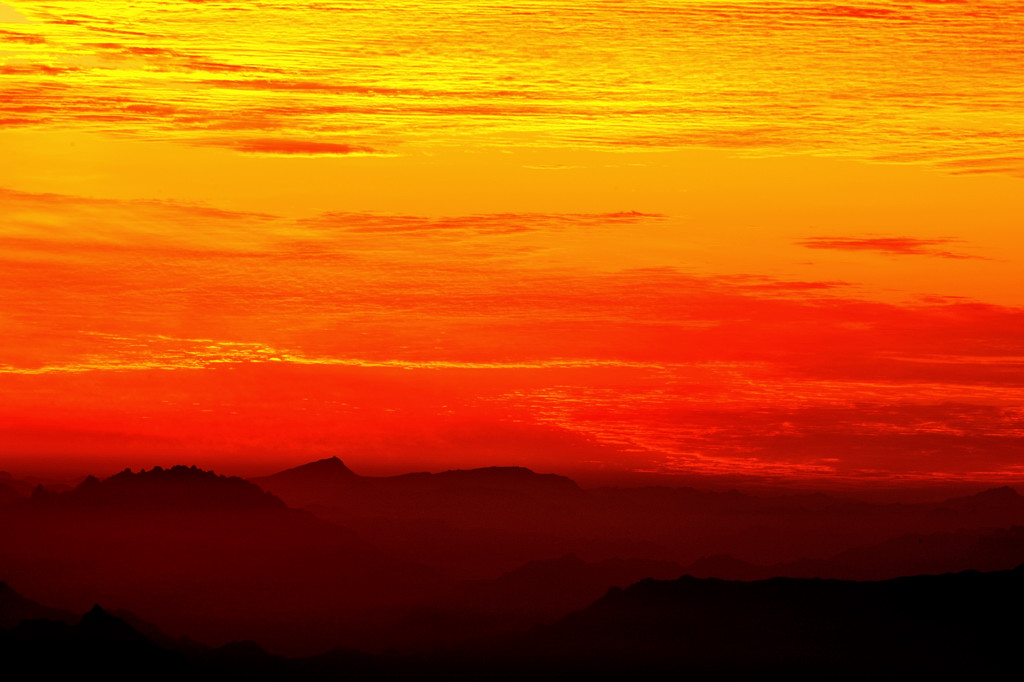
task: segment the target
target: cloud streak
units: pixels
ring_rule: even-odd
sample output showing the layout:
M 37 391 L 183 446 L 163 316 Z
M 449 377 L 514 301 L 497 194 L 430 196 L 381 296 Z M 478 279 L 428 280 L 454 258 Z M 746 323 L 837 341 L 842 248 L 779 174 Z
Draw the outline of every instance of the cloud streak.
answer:
M 303 156 L 312 157 L 321 156 L 378 155 L 384 153 L 371 147 L 359 145 L 311 140 L 269 139 L 231 139 L 227 140 L 217 140 L 205 143 L 210 145 L 227 147 L 244 153 L 275 156 Z
M 0 32 L 0 39 L 20 52 L 6 67 L 20 96 L 0 104 L 0 119 L 19 120 L 22 105 L 35 112 L 31 123 L 202 145 L 212 130 L 261 130 L 222 145 L 243 153 L 262 153 L 260 139 L 308 141 L 412 153 L 434 148 L 500 147 L 672 149 L 706 146 L 752 151 L 797 152 L 933 163 L 953 173 L 1021 173 L 1021 132 L 1003 123 L 1016 115 L 1016 101 L 1003 91 L 1017 81 L 1020 66 L 1014 60 L 1021 7 L 1003 3 L 997 13 L 985 5 L 878 2 L 826 6 L 805 2 L 686 3 L 668 6 L 637 3 L 630 7 L 549 5 L 539 25 L 533 15 L 503 12 L 486 3 L 445 14 L 434 4 L 403 3 L 401 27 L 394 12 L 382 7 L 347 13 L 343 22 L 329 3 L 260 4 L 260 23 L 233 3 L 170 3 L 148 0 L 134 13 L 112 0 L 54 0 L 32 10 L 33 22 Z M 46 86 L 57 73 L 71 86 L 62 94 Z M 267 153 L 347 153 L 341 150 L 294 149 Z M 661 37 L 656 50 L 650 49 L 649 37 L 656 26 Z M 840 67 L 848 75 L 840 87 L 833 76 Z M 557 26 L 575 26 L 569 41 Z M 884 31 L 884 55 L 876 37 Z
M 953 252 L 938 248 L 953 243 L 961 243 L 961 240 L 949 239 L 927 239 L 907 237 L 850 237 L 846 238 L 828 237 L 813 237 L 797 242 L 801 246 L 813 249 L 822 249 L 846 251 L 870 251 L 893 255 L 927 256 L 951 259 L 971 259 L 990 260 L 981 256 Z

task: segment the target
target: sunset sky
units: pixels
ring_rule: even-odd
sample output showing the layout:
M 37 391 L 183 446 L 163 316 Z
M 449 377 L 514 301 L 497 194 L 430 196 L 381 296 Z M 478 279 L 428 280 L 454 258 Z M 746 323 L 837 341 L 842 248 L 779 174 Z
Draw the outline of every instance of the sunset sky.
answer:
M 0 9 L 0 470 L 38 472 L 69 466 L 84 471 L 185 463 L 254 475 L 335 454 L 366 475 L 499 464 L 562 472 L 580 470 L 704 474 L 775 482 L 1024 481 L 1024 1 L 920 0 L 832 3 L 808 0 L 392 0 L 368 2 L 324 0 L 9 0 Z

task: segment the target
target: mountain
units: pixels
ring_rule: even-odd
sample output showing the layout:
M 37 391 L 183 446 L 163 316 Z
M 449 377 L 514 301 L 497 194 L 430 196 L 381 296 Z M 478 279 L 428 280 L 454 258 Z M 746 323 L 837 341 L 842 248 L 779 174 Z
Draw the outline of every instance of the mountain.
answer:
M 7 504 L 23 497 L 17 489 L 17 488 L 10 484 L 0 480 L 0 505 Z
M 449 648 L 485 635 L 493 636 L 528 629 L 542 623 L 551 623 L 573 611 L 585 607 L 614 587 L 624 587 L 646 577 L 673 578 L 681 575 L 682 568 L 674 563 L 631 559 L 612 559 L 591 563 L 570 554 L 559 558 L 528 563 L 491 580 L 473 580 L 461 582 L 432 602 L 410 611 L 406 618 L 382 631 L 377 639 L 389 642 L 389 648 L 402 652 L 426 652 L 433 648 Z
M 70 624 L 76 621 L 76 616 L 71 612 L 44 606 L 21 595 L 5 583 L 0 581 L 0 628 L 9 629 L 26 620 L 49 620 Z
M 191 511 L 208 510 L 228 510 L 241 511 L 283 509 L 285 505 L 283 501 L 243 478 L 223 476 L 191 466 L 178 465 L 167 469 L 158 466 L 148 471 L 131 472 L 130 468 L 103 480 L 90 476 L 70 492 L 56 495 L 37 495 L 36 503 L 56 508 L 99 511 L 103 510 L 144 512 L 149 511 L 165 512 L 175 510 Z
M 623 590 L 614 589 L 592 605 L 555 623 L 514 637 L 496 639 L 447 659 L 470 679 L 513 679 L 531 669 L 611 679 L 618 676 L 651 679 L 672 675 L 694 679 L 751 679 L 755 676 L 791 679 L 862 679 L 872 675 L 894 680 L 897 676 L 948 675 L 993 678 L 1014 667 L 1023 626 L 1016 615 L 1024 604 L 1024 568 L 990 573 L 968 572 L 870 582 L 780 578 L 749 583 L 685 577 L 672 581 L 643 580 Z M 484 667 L 501 673 L 483 673 Z
M 369 497 L 371 501 L 376 493 L 372 486 L 372 481 L 353 472 L 338 457 L 330 457 L 285 470 L 266 477 L 252 478 L 251 482 L 268 491 L 286 500 L 288 504 L 297 507 L 331 504 L 355 494 L 361 497 Z
M 1024 498 L 1008 487 L 939 503 L 900 504 L 858 501 L 821 493 L 759 495 L 734 491 L 712 491 L 662 486 L 582 489 L 568 477 L 537 473 L 521 467 L 495 467 L 382 477 L 360 476 L 334 457 L 253 480 L 291 504 L 309 509 L 321 517 L 353 529 L 394 556 L 421 563 L 463 579 L 492 579 L 531 561 L 549 561 L 571 552 L 591 563 L 619 557 L 690 564 L 704 557 L 731 555 L 755 568 L 697 566 L 699 574 L 750 579 L 770 576 L 756 567 L 786 565 L 803 577 L 835 567 L 826 562 L 843 552 L 876 546 L 912 534 L 930 535 L 1024 524 Z M 864 564 L 865 573 L 839 573 L 845 577 L 891 577 L 899 574 L 896 561 L 887 566 Z M 967 568 L 971 564 L 931 563 L 908 560 L 903 573 L 925 572 L 931 565 L 943 569 Z
M 1024 497 L 1011 487 L 1005 486 L 999 488 L 989 489 L 973 495 L 955 498 L 929 505 L 931 513 L 938 519 L 955 518 L 962 525 L 965 521 L 973 525 L 1006 525 L 1011 524 L 1024 525 Z
M 347 480 L 359 477 L 336 456 L 331 457 L 319 460 L 285 470 L 266 478 L 277 481 L 286 481 L 291 480 L 305 482 L 309 482 L 326 478 L 330 480 Z
M 493 491 L 498 490 L 540 494 L 576 493 L 580 487 L 569 478 L 555 474 L 539 474 L 525 467 L 510 467 L 494 466 L 465 470 L 449 470 L 437 473 L 419 472 L 382 479 L 388 483 L 409 488 L 417 487 L 436 490 L 466 488 L 481 488 Z
M 316 656 L 290 659 L 270 654 L 252 642 L 236 641 L 217 648 L 183 653 L 158 644 L 96 605 L 76 625 L 44 620 L 28 621 L 0 634 L 0 654 L 6 667 L 44 677 L 101 675 L 104 679 L 295 680 L 375 679 L 384 682 L 426 681 L 509 682 L 529 676 L 570 676 L 596 680 L 633 679 L 746 680 L 756 678 L 800 680 L 883 678 L 1001 679 L 1018 664 L 1019 643 L 1024 627 L 1016 616 L 1024 602 L 1024 565 L 1013 570 L 985 573 L 975 571 L 870 582 L 784 578 L 744 583 L 686 576 L 675 580 L 642 580 L 623 589 L 614 588 L 592 604 L 552 624 L 407 655 L 391 652 L 376 656 L 338 648 Z
M 632 556 L 631 541 L 610 543 L 600 540 L 592 544 L 587 533 L 564 533 L 550 525 L 574 518 L 572 512 L 586 501 L 587 495 L 571 479 L 553 474 L 542 474 L 523 467 L 490 467 L 433 473 L 421 472 L 385 477 L 358 476 L 336 458 L 330 458 L 251 480 L 291 504 L 313 511 L 318 516 L 353 529 L 393 555 L 430 566 L 460 578 L 491 578 L 531 560 L 550 559 L 571 551 L 582 552 L 595 544 L 608 545 L 606 556 Z
M 73 625 L 53 620 L 25 620 L 7 632 L 0 633 L 0 652 L 6 669 L 47 679 L 67 677 L 96 676 L 108 680 L 150 679 L 167 681 L 185 678 L 192 668 L 182 655 L 159 646 L 118 618 L 96 605 Z
M 353 506 L 362 505 L 390 507 L 396 503 L 404 507 L 416 500 L 417 505 L 424 500 L 430 500 L 432 506 L 447 506 L 454 501 L 464 503 L 512 497 L 534 497 L 578 493 L 580 488 L 570 479 L 554 474 L 539 474 L 522 467 L 489 467 L 466 470 L 450 470 L 437 473 L 419 472 L 387 477 L 367 477 L 356 474 L 335 456 L 282 471 L 267 477 L 255 478 L 251 481 L 296 506 Z
M 1024 562 L 1024 526 L 1014 526 L 1006 529 L 963 529 L 959 531 L 927 534 L 911 533 L 874 545 L 852 548 L 825 559 L 804 559 L 767 565 L 760 565 L 738 559 L 730 555 L 716 555 L 703 558 L 689 565 L 684 571 L 694 577 L 752 581 L 777 577 L 806 578 L 816 577 L 851 580 L 881 580 L 910 575 L 937 574 L 975 569 L 985 571 L 1007 570 Z
M 645 578 L 675 578 L 683 573 L 683 568 L 676 563 L 635 559 L 609 559 L 599 562 L 587 562 L 572 553 L 560 558 L 530 562 L 493 580 L 467 581 L 459 585 L 448 601 L 449 607 L 482 612 L 513 613 L 532 613 L 547 616 L 554 614 L 559 616 L 584 607 L 600 597 L 612 587 L 624 587 Z
M 0 575 L 51 604 L 78 612 L 96 601 L 130 612 L 175 636 L 187 633 L 214 645 L 234 639 L 251 639 L 282 651 L 315 653 L 337 645 L 351 632 L 360 632 L 371 619 L 374 623 L 409 604 L 419 603 L 449 584 L 430 569 L 397 560 L 366 542 L 352 531 L 292 508 L 248 481 L 181 466 L 137 472 L 126 471 L 104 480 L 90 478 L 69 493 L 40 494 L 0 509 Z
M 41 481 L 34 478 L 17 478 L 10 473 L 5 471 L 0 471 L 0 506 L 22 498 L 28 497 Z M 69 486 L 62 484 L 57 485 L 63 490 L 69 489 Z

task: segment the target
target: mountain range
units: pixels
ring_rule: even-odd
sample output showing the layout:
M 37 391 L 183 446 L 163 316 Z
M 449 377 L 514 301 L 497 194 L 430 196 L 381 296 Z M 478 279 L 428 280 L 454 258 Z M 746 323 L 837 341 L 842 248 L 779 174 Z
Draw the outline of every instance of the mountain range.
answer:
M 45 675 L 101 675 L 105 679 L 179 679 L 326 680 L 335 679 L 500 681 L 567 675 L 598 679 L 647 679 L 740 680 L 758 676 L 801 680 L 924 677 L 995 679 L 1015 669 L 1022 625 L 1015 615 L 1022 605 L 1024 568 L 986 573 L 976 571 L 868 582 L 781 578 L 744 583 L 684 576 L 675 580 L 642 580 L 623 589 L 614 588 L 592 604 L 553 623 L 522 632 L 475 638 L 458 645 L 407 655 L 392 653 L 372 655 L 339 648 L 314 656 L 287 658 L 270 654 L 254 642 L 232 642 L 217 648 L 163 646 L 96 604 L 75 623 L 49 619 L 26 620 L 0 630 L 0 653 L 6 666 Z
M 185 466 L 121 472 L 106 478 L 89 477 L 63 492 L 12 481 L 17 494 L 0 507 L 0 578 L 19 592 L 60 610 L 49 614 L 14 600 L 0 589 L 0 605 L 7 614 L 0 627 L 24 618 L 72 623 L 71 613 L 84 613 L 96 602 L 167 646 L 185 636 L 214 647 L 245 639 L 289 656 L 312 656 L 342 646 L 371 655 L 390 650 L 409 657 L 457 647 L 481 637 L 501 637 L 554 623 L 616 590 L 648 579 L 667 580 L 688 574 L 697 578 L 761 581 L 773 578 L 876 580 L 977 569 L 991 572 L 1011 569 L 1024 561 L 1024 499 L 1012 488 L 998 488 L 940 502 L 908 504 L 867 502 L 819 494 L 761 495 L 660 487 L 583 489 L 569 478 L 512 466 L 383 477 L 360 476 L 335 457 L 249 481 Z

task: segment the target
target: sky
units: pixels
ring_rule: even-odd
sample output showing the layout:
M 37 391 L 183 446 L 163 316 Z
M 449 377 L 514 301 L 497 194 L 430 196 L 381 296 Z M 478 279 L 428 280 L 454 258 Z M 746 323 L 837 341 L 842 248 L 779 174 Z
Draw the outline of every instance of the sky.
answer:
M 652 0 L 394 0 L 370 3 L 326 0 L 20 0 L 0 4 L 0 469 L 18 472 L 195 464 L 254 475 L 336 454 L 364 474 L 517 464 L 544 471 L 632 472 L 783 483 L 1024 482 L 1024 3 L 1012 0 L 867 2 Z

